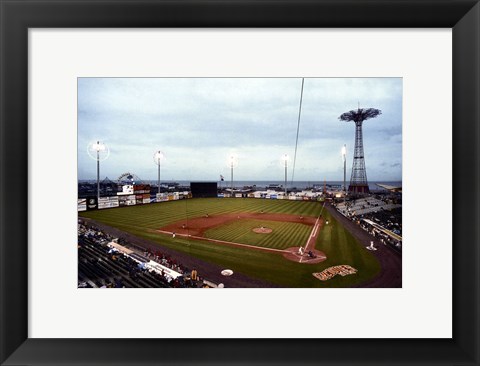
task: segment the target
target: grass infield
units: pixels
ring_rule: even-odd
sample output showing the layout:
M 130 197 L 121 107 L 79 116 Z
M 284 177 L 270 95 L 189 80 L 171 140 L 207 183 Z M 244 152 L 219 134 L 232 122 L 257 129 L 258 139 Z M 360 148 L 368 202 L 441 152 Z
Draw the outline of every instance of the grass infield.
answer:
M 311 232 L 312 227 L 308 225 L 295 223 L 283 222 L 264 220 L 258 220 L 246 219 L 228 223 L 206 231 L 204 236 L 208 238 L 251 245 L 268 248 L 279 249 L 286 249 L 293 246 L 304 246 Z M 268 234 L 255 233 L 253 230 L 261 227 L 272 229 L 272 232 Z
M 259 278 L 284 287 L 351 287 L 362 283 L 376 276 L 380 270 L 380 265 L 374 255 L 368 251 L 341 225 L 323 208 L 320 202 L 238 198 L 234 199 L 222 199 L 213 198 L 183 200 L 78 213 L 80 217 L 87 217 L 162 245 L 185 253 L 208 262 L 211 262 L 255 278 Z M 178 237 L 174 239 L 170 236 L 154 231 L 166 226 L 203 217 L 208 214 L 210 217 L 244 213 L 257 214 L 262 212 L 268 214 L 285 214 L 315 218 L 322 214 L 323 219 L 329 221 L 329 225 L 323 225 L 314 247 L 325 253 L 328 259 L 318 264 L 300 264 L 285 259 L 281 254 L 265 252 Z M 222 225 L 206 229 L 203 237 L 275 249 L 283 249 L 295 246 L 305 245 L 313 227 L 303 223 L 285 222 L 246 218 L 227 222 Z M 350 265 L 359 271 L 355 274 L 343 277 L 337 276 L 324 282 L 313 277 L 312 273 L 321 271 L 329 267 L 344 264 Z M 255 234 L 251 229 L 262 226 L 273 229 L 272 234 Z

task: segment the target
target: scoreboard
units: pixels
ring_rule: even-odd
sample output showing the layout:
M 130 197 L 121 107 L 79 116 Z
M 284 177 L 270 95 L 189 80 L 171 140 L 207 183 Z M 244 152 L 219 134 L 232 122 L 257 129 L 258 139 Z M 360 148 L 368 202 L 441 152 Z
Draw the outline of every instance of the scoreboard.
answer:
M 193 199 L 194 198 L 204 198 L 217 197 L 217 182 L 191 182 L 190 186 Z

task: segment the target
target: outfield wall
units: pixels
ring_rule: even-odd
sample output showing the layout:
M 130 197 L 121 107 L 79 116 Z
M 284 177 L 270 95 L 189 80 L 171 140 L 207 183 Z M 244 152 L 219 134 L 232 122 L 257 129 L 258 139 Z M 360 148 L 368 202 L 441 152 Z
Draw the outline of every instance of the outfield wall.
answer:
M 100 197 L 97 204 L 97 201 L 96 197 L 90 197 L 86 199 L 77 199 L 77 211 L 82 211 L 113 208 L 137 205 L 143 205 L 153 203 L 157 203 L 173 201 L 184 199 L 192 198 L 188 192 L 174 192 L 172 193 L 165 193 L 149 194 L 151 193 L 121 195 L 106 197 Z M 289 199 L 287 200 L 310 201 L 323 201 L 323 196 L 304 195 L 303 192 L 299 194 L 286 196 L 283 194 L 268 192 L 253 192 L 255 193 L 241 194 L 235 194 L 233 198 L 250 198 L 257 199 L 278 200 Z M 216 196 L 218 198 L 231 198 L 231 195 L 227 193 L 223 193 Z
M 178 200 L 186 198 L 190 198 L 187 192 L 175 192 L 173 193 L 163 193 L 151 195 L 150 193 L 134 194 L 124 194 L 116 196 L 100 197 L 97 202 L 96 197 L 82 198 L 77 199 L 77 211 L 83 211 L 100 209 L 100 210 L 104 209 L 129 206 L 149 204 L 152 203 L 165 202 Z

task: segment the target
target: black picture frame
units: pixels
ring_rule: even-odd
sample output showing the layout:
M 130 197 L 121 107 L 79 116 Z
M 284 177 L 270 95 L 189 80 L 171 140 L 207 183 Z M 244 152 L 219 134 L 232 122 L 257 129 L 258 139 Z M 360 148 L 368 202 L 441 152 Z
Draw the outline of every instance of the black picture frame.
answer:
M 195 365 L 199 364 L 264 365 L 294 365 L 311 364 L 334 365 L 386 364 L 399 365 L 479 365 L 480 356 L 479 251 L 478 219 L 479 199 L 479 126 L 480 76 L 479 69 L 480 5 L 474 0 L 246 0 L 188 0 L 166 1 L 132 0 L 103 1 L 0 0 L 0 94 L 0 338 L 0 364 L 5 365 L 25 365 L 70 364 L 83 365 L 124 364 Z M 194 339 L 28 339 L 28 229 L 29 215 L 28 190 L 28 28 L 72 28 L 217 27 L 318 27 L 452 28 L 453 46 L 453 191 L 453 339 Z M 440 180 L 442 173 L 438 172 L 438 184 L 450 185 Z M 187 332 L 193 337 L 202 330 Z

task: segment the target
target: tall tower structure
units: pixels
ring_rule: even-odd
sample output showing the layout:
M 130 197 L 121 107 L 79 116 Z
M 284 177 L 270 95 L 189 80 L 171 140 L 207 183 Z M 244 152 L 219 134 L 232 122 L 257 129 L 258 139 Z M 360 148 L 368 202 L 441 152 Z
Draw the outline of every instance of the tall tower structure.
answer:
M 364 109 L 359 108 L 356 110 L 352 110 L 343 114 L 338 118 L 342 121 L 355 123 L 355 143 L 351 177 L 348 191 L 352 193 L 369 193 L 369 188 L 368 184 L 365 164 L 363 142 L 362 125 L 365 120 L 376 117 L 381 114 L 380 110 L 372 108 Z

